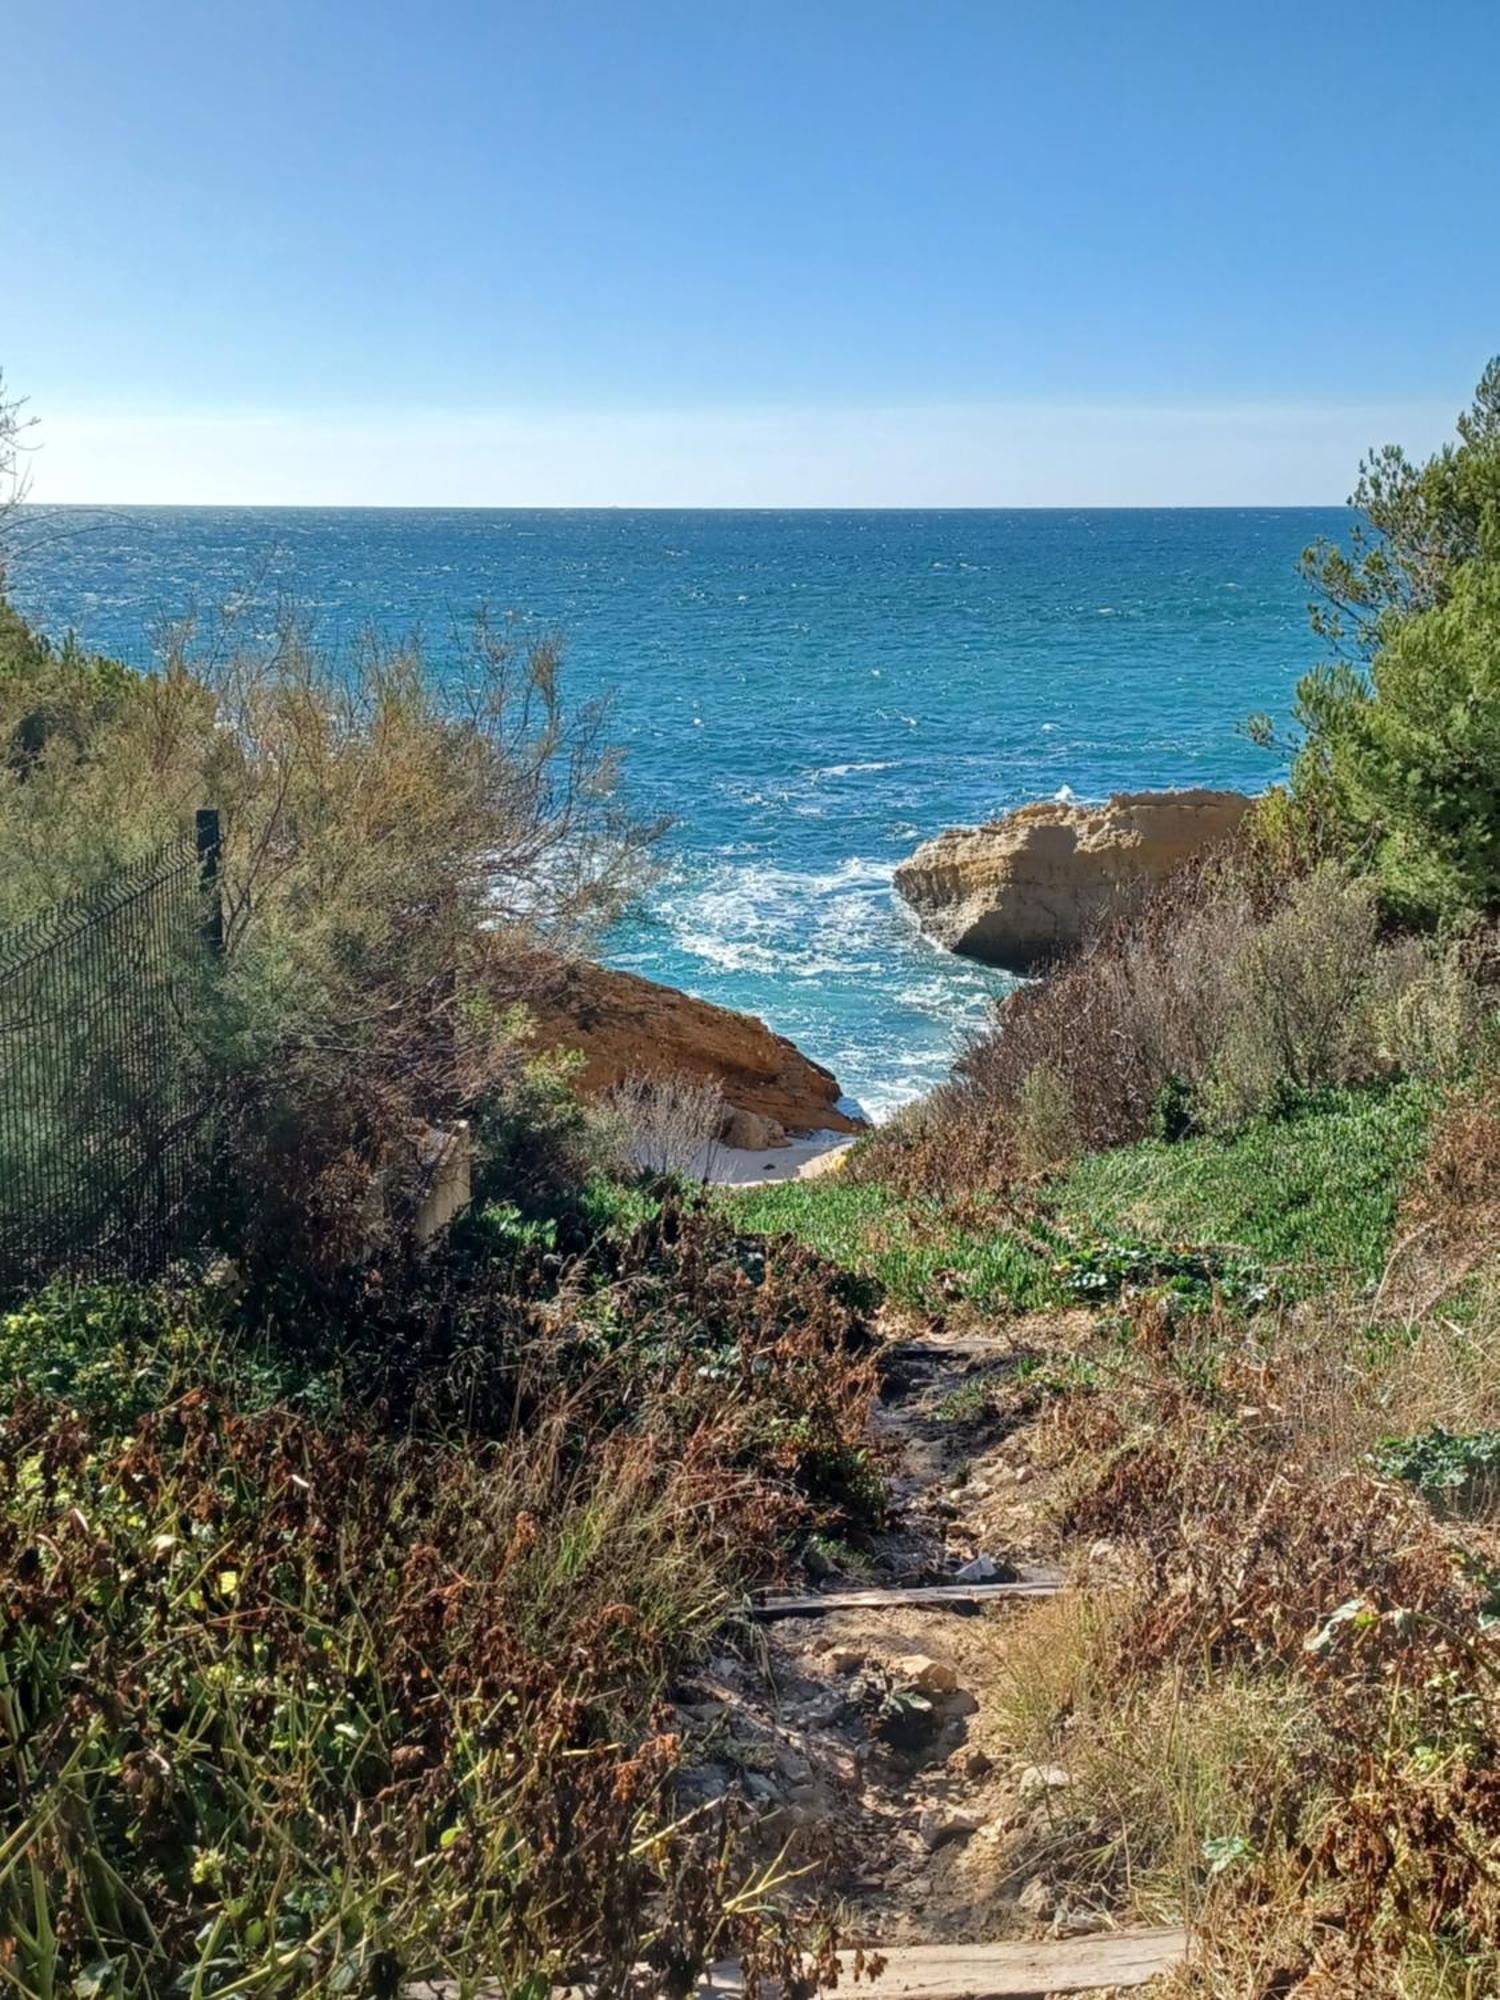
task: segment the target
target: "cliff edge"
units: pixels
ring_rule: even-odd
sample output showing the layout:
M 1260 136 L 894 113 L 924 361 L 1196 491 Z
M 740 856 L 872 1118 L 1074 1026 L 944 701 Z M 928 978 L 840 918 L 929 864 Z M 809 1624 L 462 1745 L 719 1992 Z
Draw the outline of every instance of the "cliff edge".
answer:
M 1118 794 L 1097 808 L 1047 801 L 1027 805 L 979 827 L 953 829 L 926 842 L 895 871 L 895 888 L 916 914 L 925 934 L 948 949 L 1013 972 L 1030 973 L 1078 945 L 1091 925 L 1172 873 L 1182 863 L 1235 833 L 1252 801 L 1246 795 L 1232 791 L 1196 789 Z

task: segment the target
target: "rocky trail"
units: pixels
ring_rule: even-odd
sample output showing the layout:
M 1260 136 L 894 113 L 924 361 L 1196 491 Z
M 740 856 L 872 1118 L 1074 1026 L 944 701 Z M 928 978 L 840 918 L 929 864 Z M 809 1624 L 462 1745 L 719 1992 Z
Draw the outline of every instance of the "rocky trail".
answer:
M 759 1854 L 799 1872 L 796 1889 L 835 1911 L 840 1944 L 886 1960 L 874 1986 L 863 1976 L 850 1992 L 923 2000 L 1136 1992 L 1185 1956 L 1182 1931 L 1129 1923 L 1127 1914 L 1072 1888 L 1048 1836 L 1074 1780 L 1064 1763 L 1028 1762 L 1015 1751 L 1016 1639 L 1023 1620 L 1047 1618 L 1061 1593 L 1104 1583 L 1111 1554 L 1103 1546 L 1065 1572 L 1045 1517 L 1026 1424 L 997 1418 L 988 1392 L 1015 1372 L 1026 1350 L 1024 1325 L 1012 1340 L 946 1339 L 934 1331 L 887 1341 L 875 1428 L 892 1464 L 893 1519 L 872 1550 L 815 1552 L 810 1589 L 763 1599 L 727 1649 L 675 1690 L 687 1751 L 681 1791 L 684 1810 L 739 1796 L 753 1809 Z M 734 1968 L 724 1968 L 713 1989 L 733 1992 Z

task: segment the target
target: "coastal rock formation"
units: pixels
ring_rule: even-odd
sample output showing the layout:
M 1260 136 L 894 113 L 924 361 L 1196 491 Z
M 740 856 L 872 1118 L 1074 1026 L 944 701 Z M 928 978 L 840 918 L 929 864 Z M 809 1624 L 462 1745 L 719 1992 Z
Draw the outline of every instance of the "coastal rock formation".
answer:
M 838 1108 L 841 1092 L 836 1078 L 755 1017 L 709 1003 L 630 973 L 573 961 L 557 964 L 526 1001 L 537 1026 L 536 1047 L 580 1049 L 586 1059 L 579 1086 L 586 1095 L 600 1096 L 630 1075 L 680 1075 L 717 1082 L 730 1109 L 723 1143 L 760 1149 L 787 1144 L 788 1132 L 832 1131 L 857 1134 L 865 1126 Z
M 895 887 L 919 917 L 924 933 L 951 950 L 1017 973 L 1029 972 L 1076 945 L 1093 922 L 1157 882 L 1195 854 L 1232 834 L 1251 803 L 1237 791 L 1194 790 L 1115 794 L 1104 806 L 1088 807 L 1049 801 L 1027 805 L 980 827 L 947 831 L 924 844 L 895 871 Z

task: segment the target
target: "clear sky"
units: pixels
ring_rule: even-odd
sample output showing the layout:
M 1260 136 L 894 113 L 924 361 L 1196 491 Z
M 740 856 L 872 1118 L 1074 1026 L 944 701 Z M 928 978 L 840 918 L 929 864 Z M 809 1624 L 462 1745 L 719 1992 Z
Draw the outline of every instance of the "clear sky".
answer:
M 1062 504 L 1334 501 L 1345 497 L 1360 449 L 1389 435 L 1435 443 L 1500 340 L 1500 3 L 1474 0 L 603 0 L 6 0 L 0 30 L 7 165 L 0 201 L 0 367 L 38 416 L 37 499 L 528 504 Z

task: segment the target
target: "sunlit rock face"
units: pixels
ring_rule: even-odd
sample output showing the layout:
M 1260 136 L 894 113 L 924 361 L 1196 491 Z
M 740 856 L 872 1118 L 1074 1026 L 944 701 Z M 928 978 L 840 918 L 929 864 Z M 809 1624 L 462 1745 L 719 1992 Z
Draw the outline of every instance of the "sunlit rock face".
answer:
M 1049 800 L 1028 805 L 979 827 L 949 830 L 922 845 L 895 873 L 895 885 L 929 937 L 950 950 L 1019 974 L 1033 972 L 1079 944 L 1089 927 L 1237 829 L 1252 801 L 1237 791 L 1192 790 L 1117 794 L 1097 808 Z

